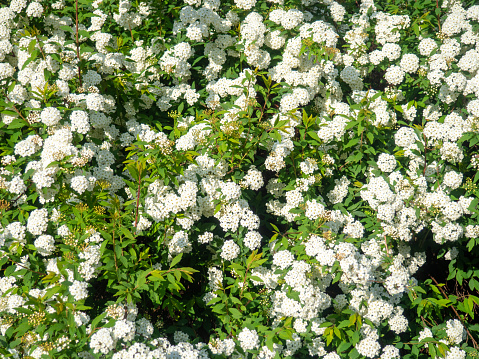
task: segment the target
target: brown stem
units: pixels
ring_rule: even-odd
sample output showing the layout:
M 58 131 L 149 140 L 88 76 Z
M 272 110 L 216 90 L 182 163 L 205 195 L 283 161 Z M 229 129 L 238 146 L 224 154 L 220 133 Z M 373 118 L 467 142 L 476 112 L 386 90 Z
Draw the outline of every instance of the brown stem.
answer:
M 140 192 L 141 180 L 141 176 L 139 176 L 139 181 L 137 193 L 136 206 L 135 226 L 135 228 L 137 228 L 139 207 Z
M 29 269 L 31 268 L 28 268 L 17 262 L 11 259 L 9 259 L 10 261 L 23 268 L 23 269 L 27 269 L 29 271 L 37 274 L 42 276 L 46 276 L 48 274 L 39 272 Z
M 25 194 L 31 185 L 31 183 L 29 183 L 29 184 L 25 190 L 25 191 L 20 194 L 13 200 L 11 202 L 12 205 L 15 205 L 18 200 Z
M 384 235 L 384 241 L 386 249 L 386 253 L 388 257 L 390 257 L 389 252 L 387 241 L 387 237 L 385 233 Z
M 299 177 L 297 175 L 297 173 L 294 160 L 293 153 L 292 151 L 291 154 L 291 159 L 292 163 L 295 176 L 295 178 Z
M 79 47 L 78 28 L 78 0 L 75 0 L 76 6 L 76 48 L 77 55 L 79 63 L 78 66 L 78 70 L 79 82 L 81 88 L 82 86 L 82 82 L 80 64 L 80 58 Z
M 131 26 L 128 22 L 128 26 L 130 31 L 132 41 L 134 44 L 134 39 L 131 27 Z
M 425 135 L 424 134 L 423 132 L 424 143 L 425 141 L 424 146 L 424 161 L 423 176 L 425 176 L 426 169 L 427 165 L 427 157 L 426 159 L 427 151 L 427 139 Z
M 233 172 L 234 170 L 238 168 L 238 166 L 233 166 L 230 171 L 227 172 L 227 174 L 229 174 Z
M 438 13 L 437 17 L 438 23 L 438 27 L 440 33 L 441 31 L 440 17 Z M 440 8 L 439 7 L 439 3 L 438 0 L 436 0 L 436 9 Z
M 42 55 L 44 60 L 46 61 L 46 57 L 44 53 L 43 48 L 40 43 L 40 41 L 38 37 L 38 35 L 39 34 L 35 33 L 35 36 L 40 49 Z
M 250 265 L 253 263 L 251 262 L 247 267 L 244 277 L 244 279 L 240 294 L 240 297 L 242 297 L 246 284 L 247 277 L 248 271 L 249 273 Z
M 265 110 L 266 104 L 269 98 L 271 90 L 272 80 L 268 89 L 264 104 L 263 105 L 261 111 L 260 118 L 259 116 L 258 122 L 261 122 Z
M 429 325 L 431 327 L 435 326 L 434 325 L 426 320 L 423 316 L 420 316 L 423 322 L 426 326 Z
M 466 327 L 463 320 L 453 305 L 451 305 L 451 307 L 459 320 L 460 320 L 469 337 L 470 337 L 473 343 L 475 349 L 478 349 L 479 347 L 478 343 L 476 341 L 469 331 Z M 442 288 L 438 283 L 435 278 L 430 275 L 430 277 L 434 282 L 438 288 L 445 297 L 448 301 L 449 300 L 448 296 Z
M 115 240 L 114 235 L 115 237 L 115 233 L 113 230 L 112 236 L 113 248 L 114 258 L 115 266 L 117 275 L 118 277 L 118 269 L 117 258 L 115 248 Z
M 16 107 L 14 104 L 14 102 L 8 98 L 8 95 L 5 95 L 6 99 L 10 102 L 11 102 L 14 109 L 21 118 L 26 122 L 28 122 L 18 109 Z

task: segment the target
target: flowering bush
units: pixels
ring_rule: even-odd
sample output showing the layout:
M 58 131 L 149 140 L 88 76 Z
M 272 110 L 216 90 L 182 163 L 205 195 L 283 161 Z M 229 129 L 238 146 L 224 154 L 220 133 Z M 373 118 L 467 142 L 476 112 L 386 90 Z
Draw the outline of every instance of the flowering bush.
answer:
M 420 1 L 249 0 L 121 1 L 105 0 L 14 0 L 0 8 L 0 152 L 0 357 L 5 358 L 326 358 L 472 358 L 478 356 L 479 260 L 479 5 L 458 0 Z

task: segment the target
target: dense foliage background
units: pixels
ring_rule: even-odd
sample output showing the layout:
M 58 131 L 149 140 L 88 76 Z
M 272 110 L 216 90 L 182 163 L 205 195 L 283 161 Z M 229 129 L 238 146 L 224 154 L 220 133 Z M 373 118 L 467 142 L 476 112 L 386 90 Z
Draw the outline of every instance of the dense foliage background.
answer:
M 0 357 L 20 358 L 382 358 L 473 358 L 478 356 L 479 260 L 478 186 L 479 174 L 479 9 L 474 0 L 405 1 L 257 0 L 116 1 L 110 0 L 14 0 L 0 7 Z

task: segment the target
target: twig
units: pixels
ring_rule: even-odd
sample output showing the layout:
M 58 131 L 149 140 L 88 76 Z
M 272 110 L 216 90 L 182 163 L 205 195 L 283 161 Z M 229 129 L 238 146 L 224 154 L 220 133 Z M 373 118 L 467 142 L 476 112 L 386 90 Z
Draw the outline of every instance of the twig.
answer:
M 115 231 L 114 230 L 112 234 L 113 250 L 115 266 L 117 275 L 118 278 L 118 270 L 117 257 L 115 249 Z M 114 224 L 116 228 L 116 223 L 114 223 Z
M 18 200 L 27 192 L 29 185 L 26 190 L 20 194 L 13 200 L 11 202 L 14 206 Z
M 23 268 L 24 269 L 42 276 L 46 276 L 48 274 L 44 273 L 38 272 L 26 267 L 19 263 L 11 259 L 9 259 L 10 261 Z
M 79 84 L 81 88 L 82 86 L 82 81 L 81 74 L 80 63 L 81 59 L 80 58 L 79 47 L 78 28 L 78 0 L 75 1 L 76 5 L 76 50 L 79 63 L 78 64 L 78 68 Z
M 451 307 L 459 320 L 462 324 L 468 335 L 471 339 L 473 343 L 475 349 L 479 349 L 479 345 L 478 344 L 469 331 L 466 327 L 463 320 L 453 305 L 451 305 Z M 445 297 L 448 301 L 449 300 L 448 296 L 442 288 L 435 279 L 435 278 L 430 275 L 430 277 L 434 282 L 438 288 Z
M 135 228 L 137 228 L 138 220 L 138 214 L 140 194 L 141 178 L 140 174 L 139 177 L 139 181 L 137 194 L 136 205 L 136 209 L 135 224 Z
M 128 23 L 129 30 L 131 35 L 132 42 L 134 43 L 134 39 L 130 23 Z
M 385 233 L 384 235 L 384 241 L 386 249 L 386 253 L 388 257 L 390 257 L 389 252 L 387 241 L 387 237 Z
M 438 26 L 439 32 L 441 32 L 441 29 L 440 18 L 439 14 L 437 14 Z M 439 7 L 439 3 L 438 0 L 436 0 L 436 9 L 440 8 Z
M 424 161 L 423 176 L 425 176 L 425 174 L 427 166 L 427 139 L 423 132 L 424 144 Z
M 11 103 L 12 103 L 12 105 L 14 109 L 21 118 L 26 122 L 28 122 L 18 109 L 16 107 L 14 104 L 14 102 L 7 97 L 9 96 L 5 94 L 5 98 Z
M 238 168 L 238 166 L 233 166 L 230 171 L 227 172 L 227 174 L 229 174 L 233 172 L 234 170 Z
M 420 317 L 425 325 L 427 324 L 428 325 L 432 327 L 434 326 L 433 324 L 429 322 L 421 315 Z
M 40 43 L 40 41 L 38 37 L 38 35 L 39 34 L 35 33 L 35 36 L 40 49 L 42 55 L 44 60 L 46 61 L 46 57 L 44 53 L 43 48 Z
M 346 162 L 341 166 L 340 167 L 338 170 L 339 171 L 351 162 Z

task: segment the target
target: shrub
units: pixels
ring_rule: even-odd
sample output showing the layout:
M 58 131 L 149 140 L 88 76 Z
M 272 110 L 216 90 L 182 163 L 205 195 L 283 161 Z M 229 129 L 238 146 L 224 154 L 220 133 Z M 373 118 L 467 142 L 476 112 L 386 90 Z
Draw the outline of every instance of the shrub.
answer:
M 144 1 L 112 0 L 36 1 L 14 0 L 0 9 L 1 154 L 0 183 L 0 356 L 18 358 L 364 358 L 472 358 L 478 355 L 479 255 L 478 195 L 479 165 L 479 5 L 454 0 L 432 1 L 233 0 Z

